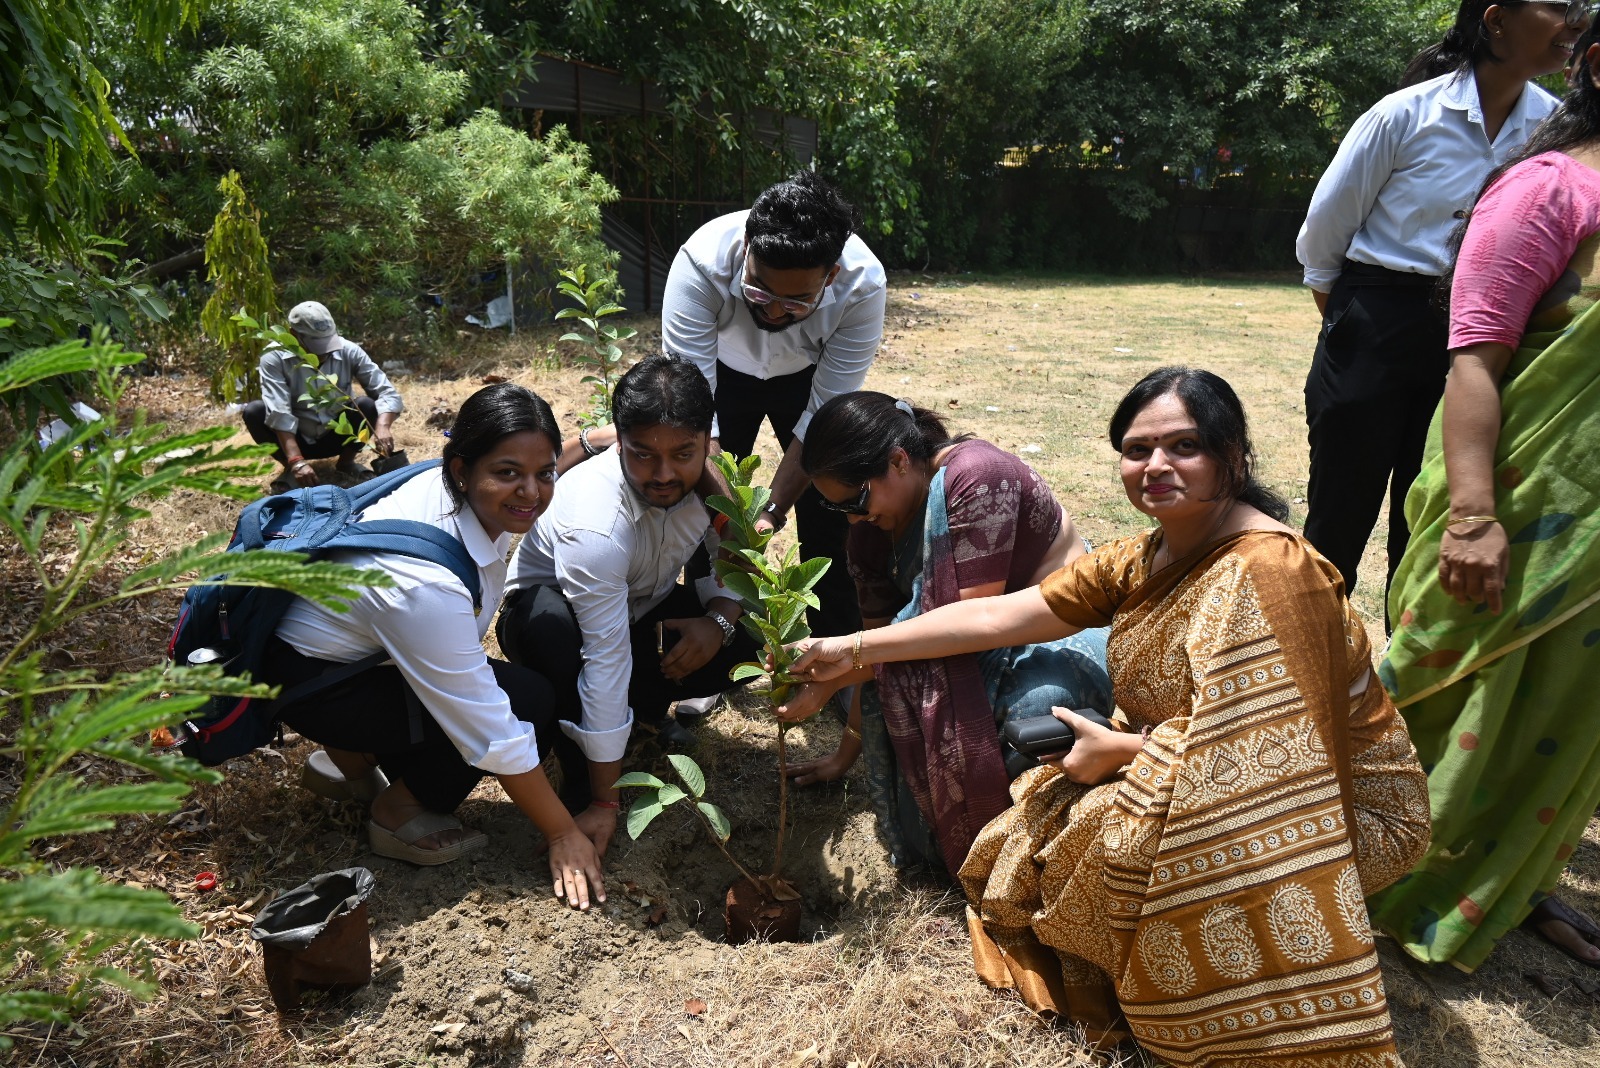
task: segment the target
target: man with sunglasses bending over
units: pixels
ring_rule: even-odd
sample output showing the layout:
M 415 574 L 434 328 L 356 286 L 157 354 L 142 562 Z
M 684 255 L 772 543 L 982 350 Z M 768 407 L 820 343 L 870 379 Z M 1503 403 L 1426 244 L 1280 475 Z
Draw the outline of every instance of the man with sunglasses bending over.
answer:
M 700 228 L 679 250 L 669 274 L 663 301 L 663 349 L 693 360 L 714 390 L 717 424 L 712 430 L 722 449 L 743 456 L 751 451 L 763 420 L 769 421 L 785 453 L 771 481 L 772 498 L 762 524 L 780 528 L 794 508 L 802 558 L 844 559 L 847 524 L 843 515 L 823 509 L 799 462 L 801 444 L 814 412 L 832 396 L 861 389 L 881 342 L 886 298 L 885 268 L 854 232 L 860 224 L 857 212 L 828 182 L 813 172 L 802 171 L 762 192 L 751 209 L 719 217 Z M 860 626 L 853 585 L 845 567 L 832 567 L 816 588 L 822 608 L 809 614 L 812 630 L 819 635 L 850 634 Z

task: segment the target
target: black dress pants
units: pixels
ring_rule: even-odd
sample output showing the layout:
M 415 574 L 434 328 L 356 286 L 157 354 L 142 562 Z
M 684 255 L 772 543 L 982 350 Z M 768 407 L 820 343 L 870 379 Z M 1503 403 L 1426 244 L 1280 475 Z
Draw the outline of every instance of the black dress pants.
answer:
M 721 448 L 740 457 L 750 454 L 764 419 L 770 421 L 781 448 L 786 450 L 793 439 L 793 429 L 809 402 L 814 367 L 790 375 L 761 379 L 718 364 L 715 398 Z M 822 508 L 820 494 L 809 484 L 793 506 L 801 560 L 819 557 L 834 562 L 814 588 L 820 602 L 820 609 L 808 609 L 807 618 L 814 635 L 826 636 L 854 633 L 861 625 L 855 587 L 845 565 L 848 522 L 844 514 Z
M 632 669 L 628 685 L 628 701 L 638 722 L 657 726 L 664 721 L 672 704 L 678 700 L 721 692 L 729 687 L 728 671 L 737 663 L 758 659 L 760 649 L 742 626 L 738 627 L 733 641 L 714 655 L 704 666 L 674 682 L 661 673 L 655 626 L 661 620 L 700 617 L 706 612 L 693 588 L 680 584 L 659 604 L 630 626 Z M 564 703 L 576 704 L 578 679 L 583 664 L 581 632 L 568 602 L 557 586 L 534 586 L 506 596 L 496 628 L 501 648 L 514 663 L 526 665 L 550 681 Z
M 456 809 L 486 773 L 468 764 L 394 665 L 378 665 L 279 710 L 287 726 L 322 745 L 375 755 L 390 782 L 402 782 L 426 809 L 445 814 Z M 533 670 L 490 658 L 497 683 L 506 692 L 514 716 L 534 725 L 540 756 L 550 753 L 560 733 L 557 718 L 572 718 L 576 708 L 557 708 L 557 696 L 550 683 Z M 302 654 L 275 636 L 268 642 L 261 678 L 287 689 L 340 665 Z
M 1347 594 L 1355 589 L 1359 561 L 1382 507 L 1386 485 L 1389 493 L 1388 577 L 1391 582 L 1410 536 L 1403 509 L 1407 492 L 1419 472 L 1428 429 L 1443 392 L 1449 364 L 1446 316 L 1433 302 L 1437 279 L 1347 261 L 1331 293 L 1305 389 L 1308 435 L 1311 454 L 1305 536 L 1343 575 Z
M 254 442 L 279 446 L 273 455 L 281 464 L 286 460 L 274 430 L 266 424 L 266 409 L 263 401 L 257 399 L 246 404 L 239 414 Z M 346 447 L 343 437 L 329 428 L 317 439 L 309 441 L 297 433 L 296 438 L 300 445 L 303 457 L 309 459 L 321 459 L 340 455 Z M 353 421 L 359 416 L 370 427 L 376 427 L 378 413 L 373 399 L 364 395 L 350 398 L 345 410 L 350 413 Z

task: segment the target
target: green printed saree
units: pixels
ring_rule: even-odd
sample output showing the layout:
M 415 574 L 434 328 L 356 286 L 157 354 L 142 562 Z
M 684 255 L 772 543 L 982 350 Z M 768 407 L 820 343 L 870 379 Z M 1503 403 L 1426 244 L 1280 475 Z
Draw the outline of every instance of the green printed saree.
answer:
M 1481 606 L 1458 606 L 1438 581 L 1438 551 L 1449 508 L 1439 415 L 1434 418 L 1422 472 L 1407 498 L 1406 513 L 1413 535 L 1389 596 L 1390 615 L 1398 624 L 1379 674 L 1405 718 L 1427 774 L 1434 822 L 1431 849 L 1409 876 L 1369 902 L 1373 920 L 1415 957 L 1472 971 L 1487 958 L 1497 940 L 1553 891 L 1600 798 L 1600 538 L 1600 275 L 1595 270 L 1596 236 L 1581 245 L 1564 281 L 1535 313 L 1501 383 L 1503 421 L 1495 456 L 1498 514 L 1512 546 L 1504 609 L 1496 616 Z

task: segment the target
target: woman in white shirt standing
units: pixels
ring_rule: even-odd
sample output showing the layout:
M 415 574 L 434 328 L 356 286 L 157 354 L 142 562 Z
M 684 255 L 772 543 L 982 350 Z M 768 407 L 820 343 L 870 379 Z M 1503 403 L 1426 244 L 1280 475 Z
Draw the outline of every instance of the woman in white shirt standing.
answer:
M 446 863 L 483 846 L 488 839 L 450 815 L 485 774 L 494 774 L 507 794 L 547 839 L 555 894 L 579 909 L 604 898 L 599 852 L 554 793 L 539 762 L 556 738 L 557 698 L 546 679 L 529 669 L 487 658 L 481 640 L 502 596 L 511 534 L 526 533 L 550 501 L 561 440 L 547 403 L 523 387 L 504 382 L 479 391 L 464 403 L 450 432 L 440 468 L 415 477 L 365 511 L 363 520 L 406 519 L 432 524 L 460 541 L 478 567 L 481 611 L 462 582 L 442 565 L 392 553 L 351 551 L 333 554 L 342 563 L 382 569 L 395 581 L 391 587 L 366 589 L 340 614 L 303 599 L 293 603 L 268 646 L 263 677 L 287 687 L 383 649 L 392 659 L 281 710 L 284 723 L 328 748 L 309 762 L 304 784 L 325 796 L 370 799 L 369 843 L 374 853 L 423 865 Z
M 1445 314 L 1432 300 L 1435 284 L 1451 263 L 1450 236 L 1489 173 L 1515 153 L 1558 102 L 1529 80 L 1562 69 L 1590 16 L 1582 0 L 1522 0 L 1500 3 L 1465 0 L 1446 38 L 1415 57 L 1397 90 L 1355 122 L 1319 183 L 1297 242 L 1297 254 L 1322 316 L 1322 326 L 1305 390 L 1311 459 L 1305 537 L 1341 571 L 1348 594 L 1355 586 L 1359 562 L 1389 487 L 1388 575 L 1392 578 L 1410 535 L 1403 512 L 1406 493 L 1418 472 L 1428 425 L 1442 395 L 1448 365 Z

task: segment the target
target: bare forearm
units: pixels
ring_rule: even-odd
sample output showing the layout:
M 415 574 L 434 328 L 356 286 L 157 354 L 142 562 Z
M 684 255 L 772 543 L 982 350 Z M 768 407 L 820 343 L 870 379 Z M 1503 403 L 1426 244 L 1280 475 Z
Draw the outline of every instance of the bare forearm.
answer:
M 786 450 L 770 484 L 771 499 L 780 515 L 787 513 L 810 483 L 800 462 L 802 442 L 795 437 Z
M 292 465 L 302 458 L 302 451 L 297 437 L 292 431 L 276 430 L 274 432 L 280 447 L 288 464 Z
M 502 788 L 517 807 L 535 824 L 548 840 L 577 832 L 576 824 L 552 788 L 542 768 L 536 767 L 528 772 L 497 776 Z
M 950 603 L 901 623 L 862 632 L 859 662 L 865 664 L 939 658 L 958 654 L 1054 640 L 1077 632 L 1052 613 L 1038 586 L 1005 595 Z
M 1456 516 L 1495 514 L 1493 467 L 1502 416 L 1497 384 L 1511 351 L 1504 345 L 1481 345 L 1455 352 L 1444 396 L 1443 440 L 1451 513 Z
M 1326 310 L 1330 294 L 1316 290 L 1312 290 L 1313 296 L 1320 317 L 1326 314 Z
M 588 767 L 591 795 L 594 800 L 616 802 L 619 798 L 619 790 L 615 787 L 616 780 L 620 777 L 622 761 L 589 762 Z

